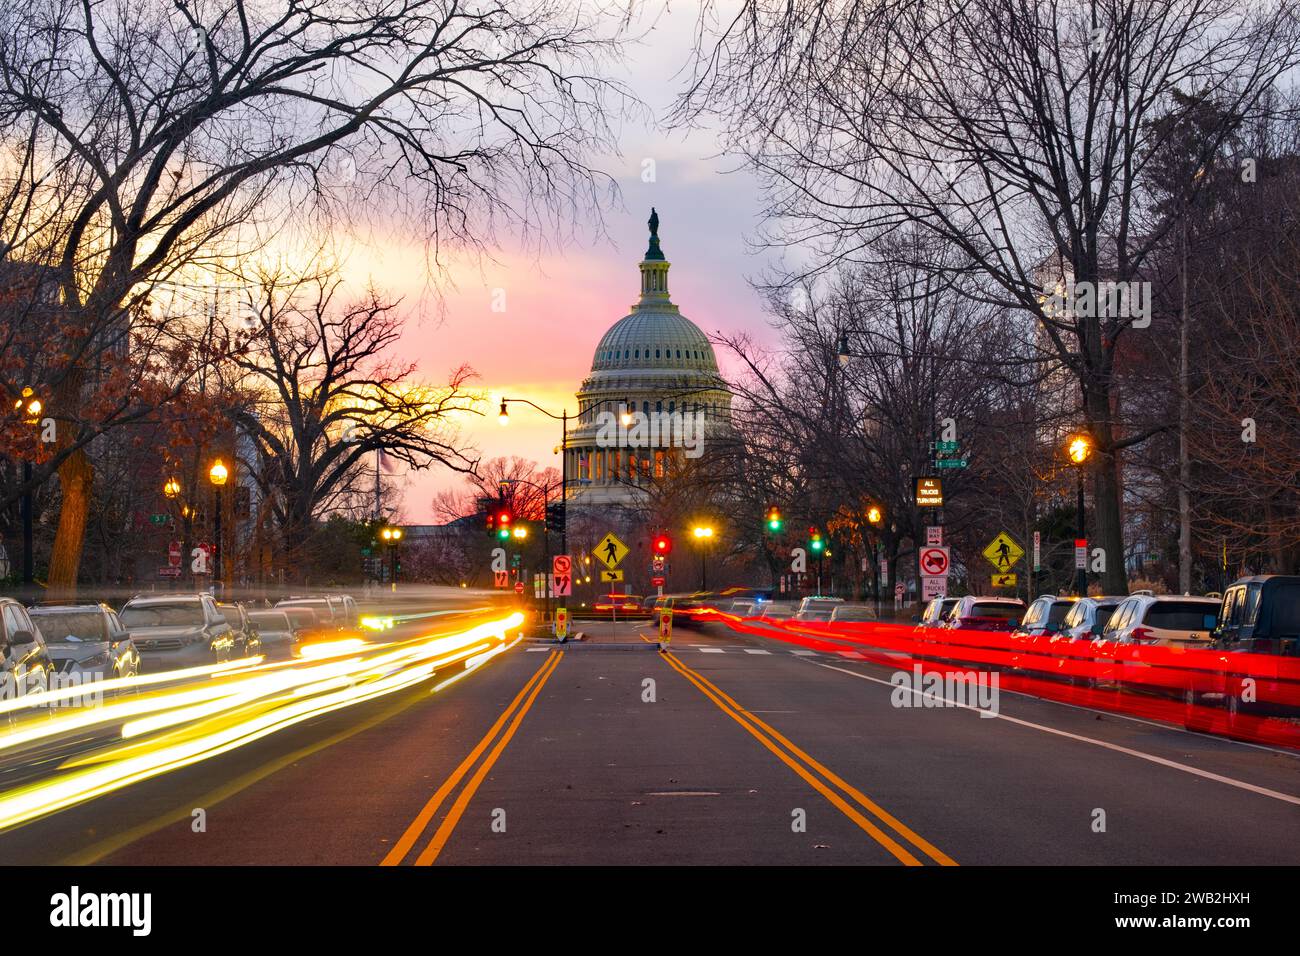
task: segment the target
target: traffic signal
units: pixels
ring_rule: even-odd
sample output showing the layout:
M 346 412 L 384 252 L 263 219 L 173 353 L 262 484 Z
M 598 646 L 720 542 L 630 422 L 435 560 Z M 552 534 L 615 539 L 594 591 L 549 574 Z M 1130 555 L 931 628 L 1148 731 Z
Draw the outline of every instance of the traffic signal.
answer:
M 495 509 L 489 509 L 486 514 L 485 524 L 487 532 L 489 536 L 495 536 L 497 528 L 497 515 Z
M 779 511 L 776 507 L 772 507 L 768 510 L 766 521 L 767 530 L 772 533 L 778 533 L 782 530 L 783 524 L 783 520 Z
M 565 505 L 562 503 L 547 504 L 546 513 L 545 526 L 547 531 L 562 534 L 565 530 Z
M 671 552 L 672 544 L 671 539 L 667 534 L 659 533 L 653 540 L 652 549 L 654 555 L 659 557 L 666 556 Z
M 824 549 L 825 543 L 819 531 L 815 528 L 809 528 L 810 537 L 809 544 L 810 551 L 820 556 Z
M 511 535 L 511 530 L 512 514 L 509 508 L 497 508 L 496 517 L 497 536 L 501 539 L 508 539 Z

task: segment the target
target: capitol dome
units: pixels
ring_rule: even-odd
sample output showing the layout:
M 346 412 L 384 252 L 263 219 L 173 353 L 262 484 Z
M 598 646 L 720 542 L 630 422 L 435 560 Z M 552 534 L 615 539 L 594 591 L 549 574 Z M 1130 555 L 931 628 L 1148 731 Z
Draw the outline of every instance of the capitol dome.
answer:
M 570 477 L 568 494 L 575 503 L 635 505 L 644 494 L 645 483 L 664 477 L 669 457 L 696 456 L 695 445 L 730 428 L 731 396 L 719 373 L 714 351 L 704 332 L 684 315 L 669 297 L 667 276 L 670 266 L 660 247 L 657 212 L 651 210 L 649 246 L 640 265 L 641 295 L 628 314 L 605 331 L 594 352 L 590 373 L 577 393 L 579 412 L 569 434 L 567 472 Z M 638 443 L 634 433 L 611 435 L 610 425 L 614 419 L 626 423 L 634 421 L 653 424 L 653 441 Z M 686 428 L 684 443 L 679 428 Z

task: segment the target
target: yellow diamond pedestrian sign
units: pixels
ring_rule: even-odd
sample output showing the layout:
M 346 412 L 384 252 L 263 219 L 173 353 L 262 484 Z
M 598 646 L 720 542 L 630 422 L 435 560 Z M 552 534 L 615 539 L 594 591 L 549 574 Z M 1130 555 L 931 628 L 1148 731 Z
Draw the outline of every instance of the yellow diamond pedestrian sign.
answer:
M 1010 535 L 1003 531 L 998 534 L 982 552 L 985 557 L 1000 571 L 1009 572 L 1014 568 L 1017 562 L 1024 554 L 1023 550 Z
M 628 553 L 629 549 L 622 541 L 611 532 L 606 535 L 592 552 L 595 557 L 606 565 L 611 570 L 617 568 Z

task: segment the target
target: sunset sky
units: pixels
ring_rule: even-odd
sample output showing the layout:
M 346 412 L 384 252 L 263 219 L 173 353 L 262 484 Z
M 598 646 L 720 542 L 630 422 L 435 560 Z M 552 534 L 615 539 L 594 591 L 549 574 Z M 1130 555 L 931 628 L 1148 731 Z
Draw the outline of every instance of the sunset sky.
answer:
M 467 363 L 479 373 L 478 384 L 493 400 L 484 418 L 469 421 L 463 435 L 487 458 L 515 454 L 558 467 L 559 424 L 523 406 L 512 409 L 512 425 L 503 429 L 497 422 L 495 401 L 502 395 L 527 398 L 553 410 L 577 410 L 574 393 L 588 371 L 597 341 L 610 325 L 626 314 L 639 293 L 638 263 L 645 249 L 650 208 L 658 208 L 663 249 L 672 265 L 670 288 L 675 304 L 708 334 L 747 331 L 761 338 L 770 335 L 760 301 L 746 280 L 762 271 L 768 259 L 750 254 L 746 244 L 758 223 L 760 197 L 752 176 L 733 170 L 736 160 L 718 156 L 717 139 L 707 132 L 677 133 L 658 126 L 682 80 L 676 74 L 687 61 L 696 14 L 694 6 L 659 14 L 642 44 L 630 48 L 623 78 L 653 112 L 656 119 L 622 128 L 620 155 L 600 158 L 594 163 L 616 179 L 622 192 L 622 206 L 603 210 L 608 238 L 571 244 L 541 259 L 518 244 L 491 251 L 496 261 L 452 271 L 456 288 L 441 288 L 441 308 L 429 287 L 423 249 L 418 240 L 356 251 L 346 265 L 354 281 L 370 280 L 390 293 L 404 296 L 408 319 L 401 358 L 418 363 L 421 379 L 436 383 L 458 364 Z M 401 519 L 410 523 L 432 522 L 431 497 L 464 479 L 443 468 L 406 475 Z M 642 159 L 655 159 L 656 182 L 641 182 Z M 506 312 L 492 311 L 493 289 L 506 290 Z

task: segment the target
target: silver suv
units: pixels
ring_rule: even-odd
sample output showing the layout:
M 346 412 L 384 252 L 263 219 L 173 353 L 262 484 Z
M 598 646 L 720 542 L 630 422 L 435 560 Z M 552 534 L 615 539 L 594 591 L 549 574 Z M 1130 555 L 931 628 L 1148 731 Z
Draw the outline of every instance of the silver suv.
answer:
M 126 603 L 119 616 L 140 655 L 142 672 L 153 672 L 208 665 L 230 660 L 237 652 L 235 633 L 225 619 L 212 596 L 204 594 L 168 594 L 153 596 L 137 596 Z

